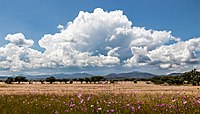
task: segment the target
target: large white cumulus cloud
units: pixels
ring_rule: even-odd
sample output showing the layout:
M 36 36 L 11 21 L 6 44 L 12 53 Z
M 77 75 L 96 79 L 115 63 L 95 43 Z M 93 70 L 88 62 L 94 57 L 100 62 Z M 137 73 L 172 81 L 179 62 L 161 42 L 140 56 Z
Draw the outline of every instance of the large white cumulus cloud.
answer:
M 64 28 L 60 24 L 58 28 L 61 28 L 61 32 L 53 35 L 49 34 L 45 35 L 39 42 L 39 45 L 45 49 L 45 54 L 51 59 L 66 66 L 72 66 L 70 65 L 81 66 L 102 66 L 123 64 L 123 60 L 119 58 L 126 58 L 131 55 L 132 47 L 139 47 L 146 48 L 148 52 L 148 50 L 152 50 L 159 46 L 160 46 L 171 40 L 177 39 L 171 36 L 171 32 L 163 31 L 145 30 L 144 28 L 136 27 L 132 27 L 132 24 L 124 14 L 123 16 L 123 12 L 118 10 L 116 11 L 106 12 L 99 8 L 97 8 L 91 13 L 81 11 L 77 17 Z
M 195 64 L 199 63 L 199 55 L 197 54 L 200 50 L 200 46 L 198 43 L 200 40 L 200 38 L 194 38 L 187 41 L 181 41 L 180 38 L 177 38 L 171 35 L 171 31 L 148 30 L 143 27 L 135 27 L 132 23 L 123 12 L 119 10 L 107 12 L 102 9 L 98 8 L 91 13 L 80 11 L 77 17 L 72 21 L 68 22 L 66 26 L 60 25 L 57 27 L 60 29 L 60 33 L 50 34 L 45 34 L 38 42 L 40 46 L 46 50 L 42 52 L 30 48 L 34 44 L 33 40 L 28 39 L 21 33 L 7 35 L 5 39 L 11 42 L 0 49 L 0 67 L 5 69 L 18 70 L 26 68 L 38 68 L 45 67 L 43 68 L 60 67 L 70 67 L 105 66 L 110 67 L 115 66 L 128 67 L 152 65 L 153 66 L 157 66 L 163 69 L 173 69 L 187 65 Z M 174 42 L 171 44 L 168 42 Z

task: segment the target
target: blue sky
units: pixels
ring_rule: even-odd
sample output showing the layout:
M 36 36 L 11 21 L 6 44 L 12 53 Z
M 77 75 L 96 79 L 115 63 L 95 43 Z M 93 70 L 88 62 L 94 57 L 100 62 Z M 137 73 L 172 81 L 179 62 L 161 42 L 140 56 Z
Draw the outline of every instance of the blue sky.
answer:
M 110 2 L 106 1 L 97 1 L 99 2 L 88 0 L 75 0 L 71 1 L 61 0 L 57 1 L 53 0 L 44 0 L 40 1 L 30 0 L 29 1 L 25 0 L 1 0 L 0 9 L 1 7 L 0 14 L 0 31 L 1 29 L 0 36 L 5 37 L 9 33 L 23 32 L 28 37 L 32 38 L 36 41 L 40 39 L 43 34 L 48 33 L 54 33 L 58 31 L 56 27 L 60 24 L 65 24 L 69 21 L 72 21 L 78 14 L 80 10 L 92 12 L 95 8 L 102 8 L 108 11 L 119 9 L 124 11 L 124 12 L 133 23 L 134 25 L 139 26 L 145 27 L 149 29 L 167 30 L 171 30 L 175 36 L 182 37 L 180 38 L 186 39 L 200 36 L 200 25 L 200 15 L 198 15 L 200 10 L 199 6 L 200 2 L 199 0 L 166 0 L 168 1 L 154 0 L 150 2 L 147 0 L 134 0 L 132 1 L 126 0 L 122 2 L 116 1 L 111 0 Z
M 78 15 L 80 10 L 81 11 L 92 13 L 96 8 L 100 8 L 108 12 L 112 11 L 119 10 L 123 11 L 123 15 L 126 15 L 128 19 L 132 23 L 131 27 L 145 27 L 146 30 L 150 29 L 160 31 L 171 31 L 171 35 L 177 38 L 181 38 L 182 41 L 186 41 L 190 39 L 200 37 L 200 20 L 200 6 L 199 8 L 200 2 L 199 0 L 152 0 L 151 2 L 148 0 L 123 0 L 123 2 L 112 0 L 108 1 L 104 0 L 99 1 L 85 0 L 75 0 L 71 1 L 61 0 L 58 1 L 54 0 L 43 0 L 39 1 L 33 0 L 0 0 L 0 36 L 1 38 L 0 43 L 0 47 L 4 47 L 11 41 L 3 39 L 9 34 L 21 33 L 28 39 L 32 39 L 34 43 L 31 48 L 43 53 L 46 50 L 40 46 L 37 42 L 46 34 L 51 34 L 60 33 L 60 30 L 56 26 L 61 25 L 66 26 L 69 21 L 73 21 Z M 123 70 L 142 70 L 146 67 L 148 67 L 150 73 L 154 71 L 147 66 L 140 67 L 132 65 L 128 68 L 123 68 Z M 177 70 L 161 69 L 157 68 L 157 63 L 154 68 L 157 73 L 168 72 L 173 72 Z M 79 69 L 84 69 L 84 71 L 92 71 L 88 69 L 93 69 L 95 68 L 90 66 L 84 67 L 82 66 L 77 68 L 76 72 L 83 71 Z M 122 65 L 118 65 L 110 68 L 112 72 L 119 71 Z M 7 68 L 9 72 L 11 67 L 6 67 L 6 68 L 2 68 L 5 73 Z M 199 54 L 198 48 L 197 51 L 195 49 L 195 54 Z M 65 67 L 61 67 L 64 68 L 69 69 L 69 66 Z M 120 64 L 125 60 L 121 60 Z M 198 55 L 196 58 L 199 60 Z M 190 64 L 187 66 L 193 66 Z M 187 70 L 192 67 L 189 67 Z M 94 66 L 98 68 L 98 66 Z M 21 70 L 18 72 L 22 72 Z

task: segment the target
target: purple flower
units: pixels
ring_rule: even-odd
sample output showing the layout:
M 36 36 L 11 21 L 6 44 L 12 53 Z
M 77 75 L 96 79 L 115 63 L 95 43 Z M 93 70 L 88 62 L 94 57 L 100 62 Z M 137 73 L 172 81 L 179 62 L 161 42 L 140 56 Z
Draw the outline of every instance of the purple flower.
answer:
M 80 102 L 80 104 L 82 104 L 84 100 L 82 99 Z
M 173 98 L 172 102 L 176 102 L 175 98 L 174 100 Z
M 131 111 L 135 111 L 135 110 L 134 106 L 129 107 L 133 110 Z
M 160 104 L 160 107 L 162 107 L 166 104 L 162 103 L 164 104 Z
M 75 104 L 71 103 L 70 106 L 71 107 L 75 106 Z
M 171 104 L 169 107 L 170 109 L 174 107 L 172 106 Z
M 70 111 L 68 110 L 63 111 L 66 112 L 66 113 Z
M 87 108 L 84 108 L 85 113 L 87 110 Z
M 182 96 L 183 99 L 187 98 L 187 96 L 183 95 L 185 96 Z
M 151 108 L 155 111 L 156 111 L 156 108 Z
M 88 102 L 91 98 L 92 97 L 88 96 L 87 100 Z
M 199 100 L 196 102 L 200 104 L 200 100 Z
M 80 92 L 77 96 L 80 100 L 82 96 L 82 95 Z
M 110 113 L 112 113 L 116 110 L 112 109 L 111 108 Z

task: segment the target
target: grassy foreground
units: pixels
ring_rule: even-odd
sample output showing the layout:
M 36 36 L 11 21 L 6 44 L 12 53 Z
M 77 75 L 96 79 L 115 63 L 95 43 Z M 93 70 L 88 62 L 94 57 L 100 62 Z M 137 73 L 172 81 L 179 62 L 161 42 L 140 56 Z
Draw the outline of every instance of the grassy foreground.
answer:
M 0 108 L 1 114 L 61 114 L 72 113 L 76 114 L 89 113 L 89 114 L 98 113 L 103 114 L 107 113 L 128 114 L 134 113 L 135 114 L 152 114 L 156 113 L 167 114 L 171 113 L 176 114 L 180 114 L 184 113 L 187 114 L 200 113 L 200 96 L 196 95 L 189 95 L 177 93 L 175 94 L 142 94 L 136 93 L 122 94 L 115 94 L 103 92 L 98 94 L 83 94 L 79 93 L 75 94 L 62 95 L 62 96 L 50 94 L 36 95 L 31 94 L 29 95 L 0 95 Z

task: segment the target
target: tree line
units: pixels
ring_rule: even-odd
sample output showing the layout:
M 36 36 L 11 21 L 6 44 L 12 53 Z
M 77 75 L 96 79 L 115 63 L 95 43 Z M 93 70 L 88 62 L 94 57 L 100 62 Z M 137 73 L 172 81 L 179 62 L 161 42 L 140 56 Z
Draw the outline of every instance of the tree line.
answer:
M 82 78 L 66 79 L 67 78 L 60 79 L 56 79 L 56 78 L 52 76 L 45 78 L 47 79 L 33 80 L 28 80 L 26 77 L 22 76 L 15 76 L 17 77 L 12 78 L 14 77 L 8 77 L 5 81 L 5 83 L 10 84 L 14 83 L 15 82 L 19 84 L 22 82 L 29 82 L 29 84 L 32 84 L 34 82 L 41 82 L 39 83 L 44 84 L 46 82 L 52 84 L 56 82 L 64 83 L 68 84 L 67 83 L 71 84 L 75 82 L 80 82 L 81 84 L 84 83 L 88 83 L 86 84 L 91 83 L 89 84 L 93 83 L 95 84 L 96 83 L 115 83 L 121 81 L 134 81 L 132 82 L 137 83 L 136 79 L 135 78 L 127 79 L 123 79 L 119 80 L 115 79 L 116 80 L 110 79 L 106 79 L 105 77 L 101 76 L 95 76 Z

